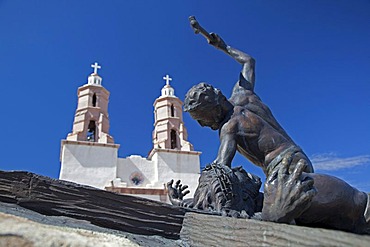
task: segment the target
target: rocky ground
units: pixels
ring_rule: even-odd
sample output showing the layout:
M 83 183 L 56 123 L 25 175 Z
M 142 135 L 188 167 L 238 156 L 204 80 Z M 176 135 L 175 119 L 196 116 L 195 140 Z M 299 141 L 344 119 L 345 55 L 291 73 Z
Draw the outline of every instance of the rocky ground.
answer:
M 77 247 L 96 247 L 141 246 L 184 246 L 180 240 L 172 240 L 157 236 L 147 236 L 127 233 L 96 226 L 86 221 L 60 216 L 46 216 L 30 210 L 21 207 L 14 204 L 0 203 L 0 247 L 46 247 L 51 246 L 56 247 L 60 246 Z

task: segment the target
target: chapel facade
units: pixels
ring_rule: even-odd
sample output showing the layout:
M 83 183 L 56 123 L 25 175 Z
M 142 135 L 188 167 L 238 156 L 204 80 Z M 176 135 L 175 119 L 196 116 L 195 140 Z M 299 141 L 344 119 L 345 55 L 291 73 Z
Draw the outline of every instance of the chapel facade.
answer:
M 169 203 L 165 184 L 172 179 L 185 181 L 189 187 L 190 193 L 188 197 L 192 197 L 197 187 L 200 170 L 200 152 L 194 150 L 193 146 L 188 140 L 187 131 L 183 121 L 182 101 L 176 96 L 174 89 L 170 84 L 171 79 L 168 75 L 164 78 L 166 85 L 161 89 L 161 94 L 154 102 L 154 128 L 152 136 L 153 147 L 148 156 L 144 157 L 133 155 L 122 158 L 117 156 L 120 145 L 114 142 L 114 138 L 109 133 L 109 120 L 108 107 L 110 92 L 102 86 L 102 79 L 96 71 L 101 67 L 96 63 L 92 65 L 94 72 L 89 76 L 86 84 L 77 89 L 77 105 L 72 130 L 61 143 L 61 153 L 60 158 L 61 164 L 60 179 L 74 182 L 124 194 L 132 195 Z

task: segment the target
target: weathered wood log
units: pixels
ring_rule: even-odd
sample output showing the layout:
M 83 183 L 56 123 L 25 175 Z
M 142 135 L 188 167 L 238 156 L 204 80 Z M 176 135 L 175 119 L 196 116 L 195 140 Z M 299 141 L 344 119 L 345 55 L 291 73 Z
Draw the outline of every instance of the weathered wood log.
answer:
M 357 246 L 370 246 L 370 236 L 360 235 L 339 231 L 317 228 L 313 228 L 253 220 L 225 217 L 221 218 L 218 216 L 204 215 L 191 213 L 187 213 L 183 222 L 183 227 L 181 231 L 181 239 L 191 246 L 285 246 L 336 246 L 340 247 Z
M 181 236 L 184 243 L 191 246 L 305 246 L 368 246 L 370 242 L 370 237 L 338 231 L 281 224 L 251 220 L 214 216 L 202 211 L 195 211 L 137 197 L 122 195 L 69 182 L 57 180 L 27 172 L 6 172 L 0 171 L 0 201 L 16 204 L 44 215 L 59 216 L 65 216 L 88 221 L 95 225 L 111 229 L 119 230 L 130 233 L 146 235 L 156 235 L 171 239 L 177 239 Z
M 17 204 L 23 207 L 45 215 L 61 216 L 65 216 L 88 221 L 95 225 L 107 228 L 119 230 L 131 233 L 146 235 L 158 235 L 167 238 L 174 239 L 178 239 L 185 213 L 191 210 L 137 197 L 122 195 L 70 182 L 53 179 L 28 172 L 8 172 L 0 171 L 0 201 L 10 203 Z

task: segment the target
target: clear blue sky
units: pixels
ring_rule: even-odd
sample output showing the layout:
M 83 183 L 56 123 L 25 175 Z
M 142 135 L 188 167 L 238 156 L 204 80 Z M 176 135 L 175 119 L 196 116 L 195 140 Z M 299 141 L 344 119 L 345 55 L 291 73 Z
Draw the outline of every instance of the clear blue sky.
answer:
M 135 0 L 38 1 L 0 0 L 0 65 L 2 93 L 0 99 L 1 109 L 1 141 L 0 170 L 25 170 L 57 178 L 60 167 L 59 157 L 60 142 L 71 130 L 77 100 L 76 89 L 87 82 L 87 77 L 92 71 L 91 64 L 97 61 L 103 66 L 99 73 L 103 78 L 103 84 L 111 93 L 109 109 L 111 125 L 110 133 L 121 146 L 119 152 L 121 158 L 135 153 L 145 157 L 151 149 L 151 133 L 153 129 L 153 103 L 164 83 L 162 77 L 168 73 L 173 79 L 172 84 L 178 97 L 183 100 L 185 94 L 191 86 L 203 81 L 213 84 L 229 96 L 240 70 L 240 65 L 219 51 L 208 45 L 202 37 L 193 33 L 188 22 L 188 16 L 195 15 L 201 24 L 209 30 L 220 34 L 227 43 L 252 55 L 256 60 L 256 92 L 271 109 L 277 119 L 290 135 L 312 159 L 317 171 L 341 177 L 361 190 L 370 191 L 370 1 L 361 0 L 263 1 L 139 1 Z M 201 127 L 185 113 L 185 123 L 188 129 L 190 139 L 196 150 L 203 152 L 201 160 L 203 166 L 215 158 L 219 142 L 217 132 Z M 252 165 L 241 156 L 234 158 L 234 166 L 243 165 L 246 169 L 263 177 L 261 169 Z

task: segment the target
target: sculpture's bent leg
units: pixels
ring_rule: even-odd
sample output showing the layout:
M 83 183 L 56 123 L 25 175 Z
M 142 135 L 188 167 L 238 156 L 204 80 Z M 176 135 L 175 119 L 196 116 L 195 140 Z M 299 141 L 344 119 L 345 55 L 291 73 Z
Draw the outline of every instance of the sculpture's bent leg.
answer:
M 365 233 L 369 233 L 369 195 L 358 190 L 339 178 L 325 174 L 312 173 L 308 175 L 313 178 L 315 186 L 318 192 L 311 201 L 310 207 L 297 218 L 295 220 L 297 225 L 302 225 L 316 227 L 336 229 L 363 234 Z

